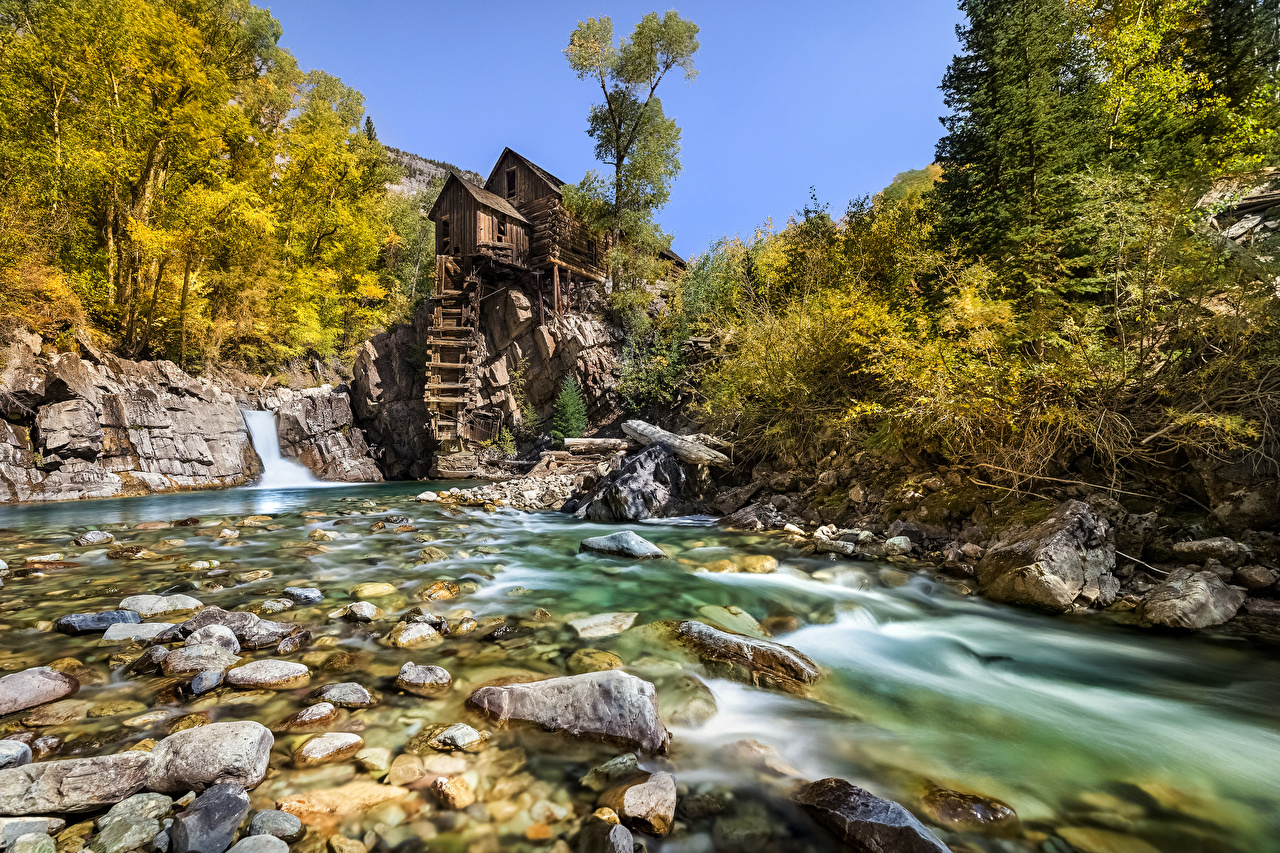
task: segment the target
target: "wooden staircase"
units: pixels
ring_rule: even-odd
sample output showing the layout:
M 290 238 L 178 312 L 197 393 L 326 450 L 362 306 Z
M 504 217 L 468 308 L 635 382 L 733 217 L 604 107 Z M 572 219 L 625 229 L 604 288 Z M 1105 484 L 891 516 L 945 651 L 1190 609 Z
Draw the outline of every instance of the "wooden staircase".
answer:
M 437 260 L 435 290 L 432 299 L 432 319 L 427 341 L 425 400 L 427 404 L 431 429 L 441 446 L 458 445 L 470 436 L 467 427 L 469 420 L 468 411 L 479 404 L 479 385 L 477 359 L 481 338 L 478 305 L 481 283 L 476 275 L 463 273 L 450 258 L 441 255 Z

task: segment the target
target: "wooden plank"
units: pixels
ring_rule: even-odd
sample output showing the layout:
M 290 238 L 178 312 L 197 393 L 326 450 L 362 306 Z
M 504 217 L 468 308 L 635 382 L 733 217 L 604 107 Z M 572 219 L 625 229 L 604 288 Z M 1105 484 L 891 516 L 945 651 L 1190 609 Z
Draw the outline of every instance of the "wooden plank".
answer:
M 631 439 L 621 438 L 566 438 L 563 443 L 566 450 L 574 454 L 607 453 L 637 449 L 641 446 L 638 442 Z

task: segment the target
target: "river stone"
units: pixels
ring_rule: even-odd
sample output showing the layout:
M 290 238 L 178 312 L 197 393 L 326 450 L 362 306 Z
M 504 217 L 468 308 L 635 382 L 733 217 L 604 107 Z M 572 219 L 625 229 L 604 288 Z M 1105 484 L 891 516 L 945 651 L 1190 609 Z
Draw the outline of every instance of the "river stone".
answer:
M 190 596 L 179 594 L 166 596 L 156 595 L 138 595 L 128 597 L 121 601 L 119 607 L 125 610 L 132 610 L 144 617 L 154 617 L 176 612 L 195 610 L 203 606 L 202 602 Z
M 1058 827 L 1057 834 L 1071 845 L 1072 849 L 1084 853 L 1160 853 L 1159 849 L 1144 840 L 1134 836 L 1091 827 Z
M 228 671 L 226 677 L 227 682 L 232 686 L 247 689 L 259 689 L 286 690 L 304 686 L 310 681 L 310 670 L 306 665 L 295 662 L 270 659 L 253 661 Z
M 201 695 L 219 687 L 225 679 L 225 672 L 221 670 L 206 670 L 195 674 L 190 683 L 190 690 L 193 695 Z
M 620 823 L 617 815 L 607 808 L 602 808 L 586 818 L 578 837 L 578 850 L 586 853 L 633 853 L 636 846 L 632 833 Z M 724 848 L 735 850 L 748 848 Z
M 110 549 L 107 553 L 108 559 L 135 560 L 144 560 L 157 559 L 159 555 L 141 545 L 134 545 L 130 546 L 123 546 Z
M 1087 588 L 1096 589 L 1087 602 L 1107 606 L 1113 602 L 1118 585 L 1111 573 L 1115 566 L 1114 534 L 1110 523 L 1092 512 L 1086 503 L 1073 500 L 1059 505 L 1047 518 L 1028 530 L 1008 530 L 985 554 L 977 567 L 977 575 L 986 596 L 996 601 L 1060 612 L 1069 610 Z
M 300 603 L 308 604 L 320 602 L 323 598 L 323 594 L 319 589 L 310 587 L 301 588 L 299 587 L 287 587 L 283 591 L 284 595 Z
M 189 635 L 208 625 L 221 625 L 230 629 L 241 644 L 242 649 L 253 650 L 276 646 L 283 639 L 302 630 L 301 626 L 289 623 L 282 623 L 265 620 L 253 613 L 238 611 L 227 611 L 215 606 L 209 606 L 179 626 L 182 635 Z
M 152 757 L 148 752 L 128 751 L 113 755 L 33 763 L 0 771 L 0 815 L 23 815 L 91 811 L 117 803 L 143 789 Z
M 210 644 L 187 645 L 171 651 L 164 659 L 161 665 L 165 675 L 171 676 L 191 675 L 209 670 L 224 671 L 238 662 L 240 657 L 219 646 Z
M 741 674 L 735 671 L 739 666 L 747 671 L 749 680 L 758 685 L 776 687 L 793 692 L 804 692 L 805 686 L 813 683 L 822 675 L 816 664 L 796 649 L 775 642 L 728 633 L 697 621 L 690 620 L 675 624 L 676 638 L 701 659 L 727 665 L 730 675 Z
M 265 776 L 274 739 L 267 727 L 250 720 L 212 723 L 176 733 L 161 740 L 151 751 L 152 763 L 146 774 L 146 787 L 153 792 L 180 793 L 190 790 L 200 791 L 211 785 L 229 782 L 244 788 L 254 788 Z
M 632 531 L 627 530 L 605 536 L 588 538 L 580 543 L 579 552 L 587 552 L 638 559 L 660 559 L 666 556 L 661 549 Z
M 612 809 L 629 828 L 660 837 L 667 835 L 674 819 L 677 797 L 675 778 L 669 772 L 657 772 L 650 775 L 623 783 L 607 791 L 600 797 L 599 804 Z
M 325 702 L 341 708 L 369 708 L 376 704 L 377 700 L 363 685 L 355 682 L 344 682 L 325 685 L 313 691 L 308 698 L 314 702 Z
M 450 674 L 442 667 L 430 665 L 420 665 L 408 662 L 401 667 L 395 683 L 398 688 L 412 694 L 427 697 L 439 696 L 450 689 L 452 679 Z
M 352 590 L 352 596 L 361 599 L 367 599 L 384 597 L 394 595 L 398 592 L 397 588 L 392 584 L 384 582 L 369 582 L 360 584 Z
M 99 821 L 99 833 L 93 840 L 89 848 L 92 853 L 127 853 L 140 850 L 162 831 L 158 820 L 145 818 L 131 819 L 121 819 L 106 823 Z
M 187 809 L 177 815 L 170 830 L 171 844 L 169 853 L 224 853 L 231 844 L 240 824 L 248 813 L 250 806 L 249 797 L 242 788 L 234 784 L 217 784 L 202 792 Z
M 889 851 L 896 853 L 949 853 L 949 849 L 924 825 L 900 805 L 877 797 L 843 779 L 828 778 L 802 786 L 792 798 L 839 839 L 854 850 Z
M 271 836 L 291 843 L 301 840 L 305 834 L 305 829 L 301 821 L 297 816 L 281 811 L 269 809 L 257 812 L 249 823 L 248 832 L 250 836 Z
M 132 822 L 148 820 L 157 820 L 166 816 L 172 811 L 173 802 L 171 798 L 162 794 L 152 793 L 139 793 L 119 802 L 97 821 L 98 829 L 103 829 L 115 822 Z M 153 835 L 159 831 L 158 825 Z M 149 835 L 146 840 L 151 840 Z
M 140 640 L 145 641 L 151 640 L 175 627 L 174 623 L 166 623 L 162 622 L 137 624 L 125 622 L 121 622 L 110 625 L 106 630 L 102 638 L 103 643 L 120 643 Z
M 22 720 L 23 725 L 31 727 L 60 726 L 83 720 L 88 716 L 93 704 L 87 700 L 79 699 L 66 699 L 40 706 L 23 715 Z
M 416 648 L 431 645 L 435 645 L 443 642 L 443 638 L 437 630 L 428 624 L 420 622 L 399 622 L 389 633 L 387 637 L 387 644 L 397 648 Z
M 336 732 L 317 735 L 307 740 L 292 752 L 292 761 L 295 767 L 302 768 L 323 764 L 341 762 L 354 757 L 364 746 L 364 739 L 356 734 Z
M 581 639 L 592 639 L 619 634 L 631 627 L 638 615 L 636 612 L 616 612 L 614 613 L 605 613 L 570 621 L 568 624 L 573 627 Z
M 29 833 L 17 838 L 10 849 L 12 853 L 56 853 L 56 843 L 48 834 L 38 833 Z
M 229 853 L 288 853 L 289 845 L 279 838 L 268 834 L 257 834 L 243 838 L 230 848 Z
M 65 821 L 59 818 L 38 816 L 34 817 L 0 817 L 0 850 L 10 850 L 14 842 L 24 835 L 38 834 L 45 834 L 52 835 L 65 827 Z
M 220 625 L 208 625 L 190 634 L 185 641 L 185 646 L 204 645 L 211 645 L 219 647 L 233 654 L 237 654 L 242 650 L 234 633 L 227 627 Z
M 107 545 L 114 542 L 115 538 L 111 533 L 101 530 L 92 530 L 84 533 L 76 537 L 73 541 L 77 546 L 86 547 Z
M 141 617 L 138 613 L 131 610 L 115 610 L 93 613 L 82 613 L 68 614 L 61 617 L 54 623 L 55 630 L 65 634 L 74 635 L 104 632 L 113 625 L 121 623 L 131 624 L 141 622 Z
M 80 688 L 79 680 L 71 676 L 45 667 L 35 667 L 0 677 L 0 716 L 11 714 L 74 695 Z
M 1191 563 L 1203 563 L 1212 559 L 1230 565 L 1238 563 L 1241 552 L 1240 544 L 1228 537 L 1222 536 L 1208 539 L 1174 543 L 1172 549 L 1174 556 L 1181 561 Z
M 1172 572 L 1165 581 L 1150 592 L 1138 608 L 1138 616 L 1153 625 L 1196 630 L 1221 624 L 1233 618 L 1246 598 L 1246 593 L 1239 588 L 1227 586 L 1216 574 L 1206 571 L 1194 572 L 1184 568 Z
M 620 671 L 613 670 L 554 678 L 532 683 L 482 687 L 471 694 L 467 701 L 467 706 L 503 724 L 513 720 L 535 723 L 550 731 L 560 731 L 575 736 L 599 739 L 648 752 L 666 752 L 670 735 L 659 720 L 655 689 L 651 683 Z
M 302 731 L 313 730 L 326 727 L 339 718 L 339 710 L 329 702 L 320 702 L 302 709 L 284 720 L 277 726 L 277 730 L 284 731 Z
M 451 725 L 429 728 L 411 740 L 406 750 L 411 752 L 424 753 L 423 747 L 441 751 L 459 750 L 464 751 L 479 751 L 488 740 L 488 736 L 464 723 L 455 723 Z
M 19 767 L 28 764 L 32 761 L 32 750 L 27 744 L 14 740 L 0 740 L 0 769 Z
M 380 616 L 381 612 L 376 606 L 369 602 L 365 601 L 361 601 L 350 604 L 343 611 L 344 616 L 355 621 L 367 622 L 372 621 Z
M 889 557 L 898 556 L 904 556 L 910 554 L 913 548 L 912 541 L 907 535 L 889 537 L 882 546 L 885 556 Z
M 1004 802 L 991 798 L 936 787 L 932 787 L 921 797 L 921 808 L 926 817 L 934 823 L 958 832 L 977 832 L 1001 834 L 1017 828 L 1018 818 L 1014 810 Z
M 439 502 L 439 497 L 437 493 L 433 491 L 425 491 L 416 496 L 416 500 L 419 502 Z

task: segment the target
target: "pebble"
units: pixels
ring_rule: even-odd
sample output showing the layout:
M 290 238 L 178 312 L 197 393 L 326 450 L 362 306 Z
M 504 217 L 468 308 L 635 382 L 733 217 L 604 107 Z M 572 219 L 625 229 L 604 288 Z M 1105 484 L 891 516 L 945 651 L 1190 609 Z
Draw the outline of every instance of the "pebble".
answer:
M 228 671 L 226 677 L 228 683 L 233 687 L 284 690 L 305 686 L 310 680 L 310 669 L 301 663 L 271 659 L 253 661 Z
M 646 777 L 626 782 L 605 792 L 600 799 L 599 804 L 611 808 L 629 828 L 660 837 L 667 835 L 674 819 L 677 797 L 675 778 L 669 772 L 656 772 Z
M 389 633 L 386 639 L 388 644 L 397 648 L 414 648 L 438 644 L 444 640 L 438 631 L 430 625 L 422 622 L 399 622 Z
M 303 731 L 324 728 L 336 721 L 339 716 L 339 711 L 333 704 L 326 702 L 320 702 L 302 709 L 284 720 L 276 727 L 283 731 Z
M 239 826 L 249 811 L 249 797 L 240 786 L 232 784 L 217 784 L 202 793 L 187 808 L 176 816 L 170 831 L 171 842 L 170 853 L 205 853 L 209 851 L 224 851 L 230 847 Z
M 465 723 L 455 723 L 451 725 L 431 727 L 411 740 L 407 750 L 414 752 L 422 752 L 422 746 L 441 751 L 461 750 L 466 751 L 476 751 L 488 741 L 488 735 L 480 732 Z
M 363 738 L 356 734 L 337 732 L 332 732 L 314 736 L 306 741 L 293 752 L 292 759 L 294 766 L 300 768 L 344 761 L 355 756 L 365 745 Z
M 25 835 L 53 834 L 62 830 L 65 825 L 65 821 L 59 818 L 34 816 L 32 817 L 0 817 L 0 849 L 7 849 L 19 838 Z
M 438 777 L 431 784 L 430 789 L 445 807 L 456 810 L 466 809 L 476 801 L 476 795 L 471 785 L 463 775 L 450 777 Z
M 224 681 L 225 675 L 223 670 L 214 669 L 202 671 L 196 674 L 190 683 L 190 689 L 193 695 L 201 695 L 219 687 Z
M 56 853 L 56 845 L 53 839 L 46 834 L 30 833 L 19 837 L 15 840 L 10 848 L 11 853 Z
M 416 496 L 416 500 L 419 502 L 439 502 L 439 497 L 437 493 L 432 491 L 425 491 Z
M 401 667 L 395 682 L 399 689 L 418 696 L 433 697 L 441 695 L 449 690 L 453 679 L 448 671 L 441 667 L 430 665 L 419 665 L 408 661 Z
M 0 740 L 0 770 L 29 764 L 32 760 L 32 750 L 27 744 L 13 740 Z

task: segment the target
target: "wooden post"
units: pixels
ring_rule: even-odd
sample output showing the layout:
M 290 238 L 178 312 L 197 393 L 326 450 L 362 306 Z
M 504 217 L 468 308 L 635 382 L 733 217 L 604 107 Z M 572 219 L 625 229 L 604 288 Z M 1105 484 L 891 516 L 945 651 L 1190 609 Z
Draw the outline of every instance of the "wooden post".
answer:
M 537 285 L 538 311 L 539 313 L 539 326 L 546 326 L 541 281 L 541 273 L 536 273 L 535 278 Z
M 553 268 L 553 309 L 556 315 L 561 314 L 561 296 L 559 268 L 557 264 Z

